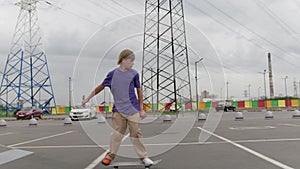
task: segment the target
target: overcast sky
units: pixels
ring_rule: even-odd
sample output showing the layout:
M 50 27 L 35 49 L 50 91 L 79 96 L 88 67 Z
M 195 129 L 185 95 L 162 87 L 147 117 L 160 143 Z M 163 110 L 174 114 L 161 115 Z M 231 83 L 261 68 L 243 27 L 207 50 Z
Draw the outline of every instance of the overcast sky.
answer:
M 243 98 L 244 91 L 250 89 L 251 98 L 264 94 L 264 87 L 263 74 L 257 73 L 267 69 L 267 53 L 272 52 L 273 76 L 275 95 L 284 95 L 284 77 L 288 76 L 287 83 L 288 95 L 294 95 L 294 81 L 296 81 L 298 95 L 300 87 L 300 46 L 300 0 L 183 0 L 190 62 L 191 83 L 194 91 L 194 62 L 200 58 L 204 58 L 198 69 L 199 92 L 205 90 L 220 97 L 226 97 L 226 81 L 230 82 L 228 88 L 230 97 Z M 116 62 L 119 52 L 124 48 L 129 48 L 135 51 L 137 56 L 135 67 L 139 72 L 141 68 L 144 20 L 144 0 L 48 0 L 52 5 L 48 4 L 44 1 L 40 1 L 38 5 L 39 22 L 44 50 L 46 51 L 56 101 L 58 105 L 68 105 L 68 77 L 73 77 L 73 100 L 75 104 L 79 103 L 83 95 L 88 95 L 95 86 L 101 83 L 107 72 L 117 66 Z M 14 4 L 15 0 L 0 0 L 0 72 L 4 71 L 5 62 L 10 48 L 19 11 L 19 7 Z M 103 101 L 103 94 L 97 97 L 98 102 Z M 267 95 L 269 95 L 268 79 L 266 75 L 267 83 Z M 108 89 L 105 97 L 108 101 Z

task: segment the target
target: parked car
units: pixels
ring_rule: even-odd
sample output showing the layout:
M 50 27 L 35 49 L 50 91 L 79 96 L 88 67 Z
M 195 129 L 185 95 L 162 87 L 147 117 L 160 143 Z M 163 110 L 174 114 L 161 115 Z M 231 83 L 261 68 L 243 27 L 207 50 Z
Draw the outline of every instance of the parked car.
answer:
M 215 111 L 219 111 L 222 110 L 226 112 L 230 111 L 228 110 L 235 111 L 236 107 L 233 105 L 227 103 L 225 104 L 217 104 L 215 109 L 217 110 Z
M 176 111 L 176 108 L 174 104 L 173 106 L 171 106 L 169 110 L 172 111 Z M 177 110 L 179 111 L 181 107 L 177 105 Z
M 235 111 L 236 107 L 235 106 L 230 104 L 226 104 L 224 107 L 224 111 L 227 112 L 230 110 L 233 111 Z
M 85 107 L 80 106 L 82 105 L 75 106 L 75 108 L 71 110 L 70 114 L 69 112 L 69 118 L 70 116 L 71 120 L 78 120 L 89 119 L 96 118 L 96 110 L 95 106 L 92 106 L 88 104 L 87 103 Z
M 30 107 L 26 107 L 22 109 L 18 111 L 17 110 L 16 116 L 17 120 L 22 119 L 30 119 L 34 117 L 38 117 L 38 118 L 42 119 L 43 115 L 43 110 L 37 109 Z
M 216 111 L 224 110 L 224 104 L 217 104 L 215 110 L 216 108 Z

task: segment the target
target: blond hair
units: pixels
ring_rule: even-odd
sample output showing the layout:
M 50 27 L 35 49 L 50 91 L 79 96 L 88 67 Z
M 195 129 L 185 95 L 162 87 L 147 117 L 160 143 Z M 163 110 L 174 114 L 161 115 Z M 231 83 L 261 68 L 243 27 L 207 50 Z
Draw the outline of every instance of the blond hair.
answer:
M 120 64 L 123 60 L 128 58 L 133 57 L 135 56 L 133 52 L 134 51 L 132 51 L 128 49 L 125 49 L 120 53 L 119 58 L 117 64 Z

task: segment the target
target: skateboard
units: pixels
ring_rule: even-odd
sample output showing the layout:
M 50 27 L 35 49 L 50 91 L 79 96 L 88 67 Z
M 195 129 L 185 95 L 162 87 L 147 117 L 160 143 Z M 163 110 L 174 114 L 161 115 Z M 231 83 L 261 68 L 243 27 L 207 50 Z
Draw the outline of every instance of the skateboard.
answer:
M 119 167 L 123 167 L 127 166 L 125 167 L 136 166 L 144 166 L 145 168 L 146 169 L 150 169 L 150 167 L 157 164 L 163 160 L 160 159 L 158 160 L 153 161 L 153 164 L 149 166 L 146 166 L 143 162 L 139 161 L 133 162 L 112 162 L 109 166 L 109 167 L 113 167 L 114 169 L 118 169 Z

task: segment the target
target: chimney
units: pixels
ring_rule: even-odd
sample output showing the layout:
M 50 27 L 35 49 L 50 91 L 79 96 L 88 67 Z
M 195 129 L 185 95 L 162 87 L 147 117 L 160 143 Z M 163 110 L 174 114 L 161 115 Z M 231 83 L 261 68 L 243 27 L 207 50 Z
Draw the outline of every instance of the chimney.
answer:
M 268 53 L 268 60 L 269 74 L 269 79 L 270 93 L 270 98 L 274 98 L 274 90 L 273 81 L 272 68 L 271 57 L 271 53 Z

